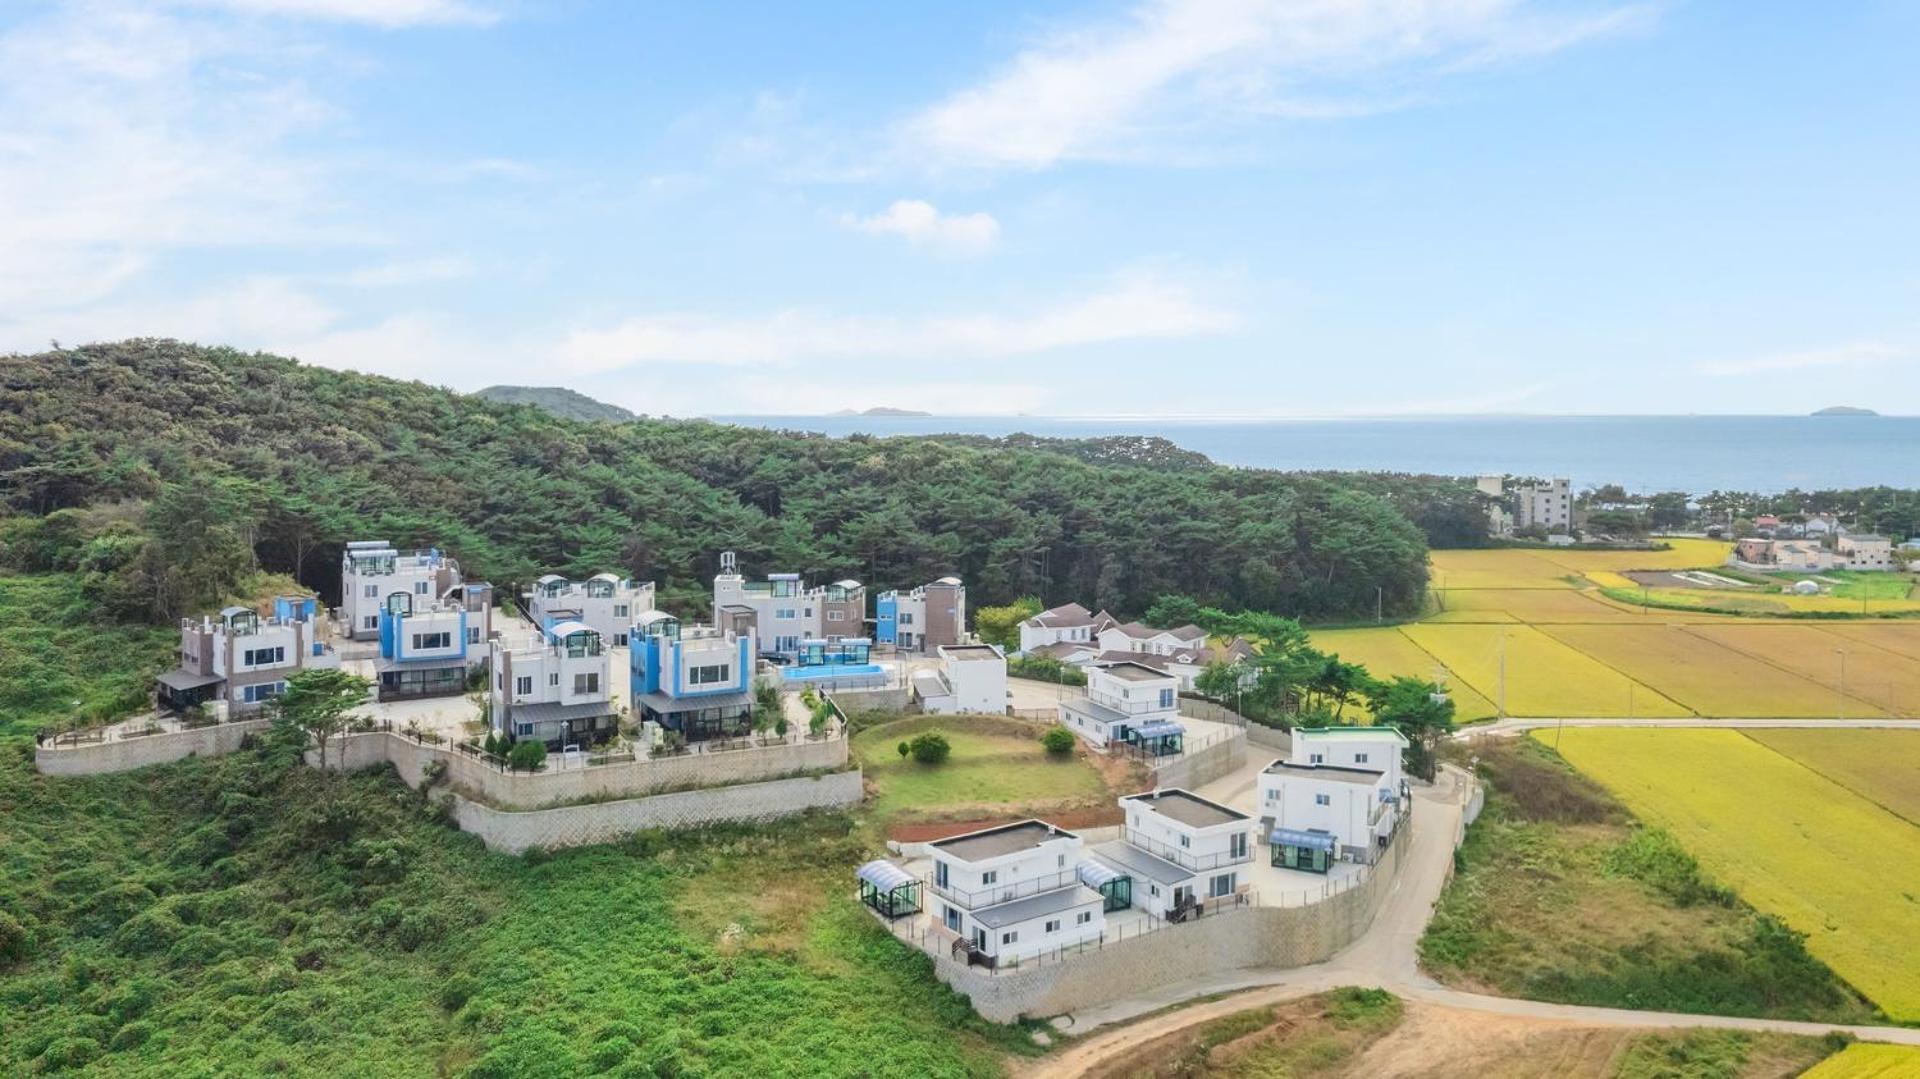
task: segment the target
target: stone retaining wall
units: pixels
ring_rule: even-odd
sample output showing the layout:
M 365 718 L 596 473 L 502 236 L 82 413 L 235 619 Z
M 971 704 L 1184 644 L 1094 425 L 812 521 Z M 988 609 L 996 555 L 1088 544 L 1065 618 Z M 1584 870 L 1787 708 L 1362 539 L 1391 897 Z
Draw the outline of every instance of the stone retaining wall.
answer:
M 1251 968 L 1292 968 L 1325 961 L 1361 937 L 1386 899 L 1410 845 L 1415 822 L 1409 820 L 1365 882 L 1318 903 L 1299 907 L 1244 907 L 1210 914 L 1196 921 L 1022 967 L 995 973 L 943 956 L 933 956 L 936 977 L 970 999 L 980 1015 L 994 1022 L 1011 1022 L 1023 1017 L 1046 1018 L 1131 997 L 1152 989 Z
M 561 808 L 527 811 L 499 810 L 455 796 L 454 815 L 462 830 L 478 835 L 490 849 L 517 854 L 532 848 L 557 848 L 609 842 L 639 830 L 692 828 L 719 822 L 762 821 L 797 814 L 813 808 L 846 808 L 860 803 L 863 791 L 862 772 L 855 770 L 822 775 L 744 784 Z
M 85 744 L 56 747 L 49 743 L 36 747 L 35 766 L 42 774 L 68 776 L 114 773 L 199 756 L 216 756 L 236 751 L 248 734 L 265 729 L 269 724 L 263 718 L 187 730 Z
M 1245 730 L 1236 730 L 1232 736 L 1194 752 L 1150 764 L 1154 787 L 1159 788 L 1180 788 L 1192 790 L 1231 773 L 1245 764 L 1247 753 L 1247 739 Z
M 1256 747 L 1261 750 L 1272 750 L 1274 756 L 1283 756 L 1291 752 L 1291 740 L 1289 732 L 1276 728 L 1250 723 L 1247 728 L 1247 736 L 1251 748 Z

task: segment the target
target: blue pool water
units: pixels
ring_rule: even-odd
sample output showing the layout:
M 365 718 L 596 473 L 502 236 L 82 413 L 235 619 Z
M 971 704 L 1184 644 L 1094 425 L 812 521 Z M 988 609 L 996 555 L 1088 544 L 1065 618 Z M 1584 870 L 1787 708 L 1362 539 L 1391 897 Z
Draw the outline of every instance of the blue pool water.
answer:
M 788 667 L 783 669 L 782 676 L 785 681 L 793 682 L 877 677 L 885 674 L 885 670 L 877 663 L 861 664 L 836 664 Z

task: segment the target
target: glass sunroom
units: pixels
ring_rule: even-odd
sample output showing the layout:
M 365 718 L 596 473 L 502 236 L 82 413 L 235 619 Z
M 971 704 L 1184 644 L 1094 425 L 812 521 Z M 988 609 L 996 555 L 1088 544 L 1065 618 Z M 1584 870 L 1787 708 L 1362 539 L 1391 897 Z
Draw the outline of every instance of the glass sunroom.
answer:
M 1183 749 L 1185 729 L 1182 725 L 1173 721 L 1160 720 L 1145 723 L 1138 727 L 1127 727 L 1123 736 L 1127 744 L 1137 747 L 1144 756 L 1160 757 L 1179 755 Z
M 919 912 L 921 908 L 920 881 L 898 865 L 884 859 L 877 859 L 861 865 L 855 873 L 859 883 L 859 898 L 864 904 L 890 920 Z
M 1329 871 L 1334 860 L 1335 839 L 1331 834 L 1317 830 L 1299 830 L 1276 828 L 1269 834 L 1272 866 L 1283 868 L 1325 874 Z
M 1133 881 L 1131 877 L 1097 861 L 1087 860 L 1081 862 L 1076 870 L 1080 882 L 1098 893 L 1103 897 L 1103 913 L 1110 913 L 1131 908 Z

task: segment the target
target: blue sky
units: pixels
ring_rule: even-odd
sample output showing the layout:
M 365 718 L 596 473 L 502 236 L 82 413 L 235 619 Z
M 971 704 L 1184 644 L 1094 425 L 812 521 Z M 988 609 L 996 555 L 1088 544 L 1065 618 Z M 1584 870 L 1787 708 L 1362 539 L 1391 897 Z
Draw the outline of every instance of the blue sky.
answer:
M 1920 414 L 1920 6 L 1887 1 L 1840 4 L 1474 0 L 1160 0 L 1148 3 L 667 5 L 516 0 L 187 0 L 145 3 L 0 1 L 0 350 L 155 334 L 283 352 L 306 360 L 472 389 L 491 383 L 564 384 L 640 411 L 681 415 L 907 406 L 957 413 L 1290 416 L 1450 413 L 1798 412 L 1839 401 Z

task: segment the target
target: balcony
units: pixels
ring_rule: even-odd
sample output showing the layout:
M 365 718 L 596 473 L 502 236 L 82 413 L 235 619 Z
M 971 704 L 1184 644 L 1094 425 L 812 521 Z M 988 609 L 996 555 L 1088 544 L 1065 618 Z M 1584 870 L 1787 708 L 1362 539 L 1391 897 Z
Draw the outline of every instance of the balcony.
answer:
M 1057 873 L 992 885 L 976 890 L 964 890 L 939 884 L 936 878 L 928 884 L 934 893 L 968 910 L 991 906 L 1072 886 L 1078 882 L 1077 874 L 1072 869 Z
M 1123 827 L 1121 831 L 1121 839 L 1129 844 L 1183 868 L 1196 872 L 1203 872 L 1227 866 L 1251 862 L 1251 845 L 1237 856 L 1226 850 L 1209 854 L 1196 854 L 1190 849 L 1177 846 L 1150 837 L 1134 829 Z
M 1161 713 L 1174 713 L 1177 709 L 1177 702 L 1163 705 L 1156 700 L 1142 701 L 1132 701 L 1097 693 L 1089 693 L 1088 699 L 1111 710 L 1133 716 Z

